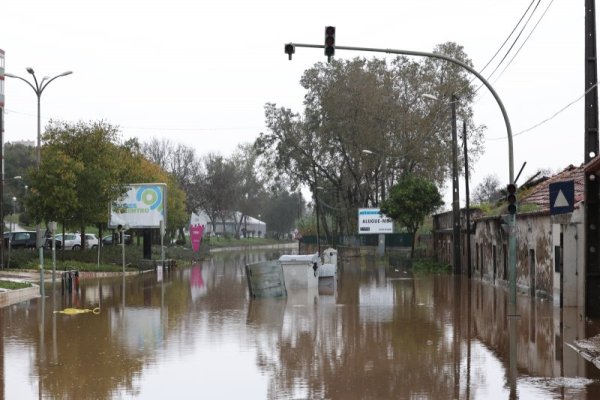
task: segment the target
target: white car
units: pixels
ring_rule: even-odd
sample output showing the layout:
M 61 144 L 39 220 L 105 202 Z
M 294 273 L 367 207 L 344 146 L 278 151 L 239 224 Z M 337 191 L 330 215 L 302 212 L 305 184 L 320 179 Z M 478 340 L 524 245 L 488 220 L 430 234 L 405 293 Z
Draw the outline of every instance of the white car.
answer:
M 64 240 L 62 235 L 57 235 L 55 240 L 57 249 L 61 249 L 64 241 L 64 246 L 65 250 L 77 250 L 81 248 L 81 235 L 78 233 L 70 233 L 64 235 Z M 90 248 L 95 249 L 98 245 L 98 238 L 93 234 L 85 234 L 86 240 L 85 242 L 86 248 Z M 47 241 L 47 245 L 51 248 L 51 241 L 49 238 Z

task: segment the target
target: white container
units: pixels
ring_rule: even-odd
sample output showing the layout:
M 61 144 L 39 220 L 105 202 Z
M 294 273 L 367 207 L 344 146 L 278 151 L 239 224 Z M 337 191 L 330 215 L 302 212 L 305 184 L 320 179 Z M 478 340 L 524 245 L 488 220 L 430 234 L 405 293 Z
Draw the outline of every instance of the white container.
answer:
M 283 271 L 284 275 L 285 286 L 288 291 L 298 289 L 318 290 L 318 286 L 319 268 L 321 264 L 318 254 L 316 253 L 311 255 L 284 255 L 279 258 Z

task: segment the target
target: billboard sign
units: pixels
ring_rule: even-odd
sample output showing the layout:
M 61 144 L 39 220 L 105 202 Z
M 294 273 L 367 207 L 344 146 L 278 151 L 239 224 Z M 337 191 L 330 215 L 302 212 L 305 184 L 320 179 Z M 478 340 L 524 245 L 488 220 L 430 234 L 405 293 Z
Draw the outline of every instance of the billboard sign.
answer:
M 167 186 L 163 183 L 145 183 L 141 184 L 133 184 L 127 185 L 128 189 L 124 196 L 116 202 L 112 203 L 110 209 L 109 228 L 114 229 L 120 225 L 124 226 L 127 225 L 131 228 L 160 228 L 161 221 L 166 221 L 167 213 Z
M 393 233 L 393 220 L 380 212 L 380 208 L 362 208 L 358 210 L 358 234 L 378 234 Z

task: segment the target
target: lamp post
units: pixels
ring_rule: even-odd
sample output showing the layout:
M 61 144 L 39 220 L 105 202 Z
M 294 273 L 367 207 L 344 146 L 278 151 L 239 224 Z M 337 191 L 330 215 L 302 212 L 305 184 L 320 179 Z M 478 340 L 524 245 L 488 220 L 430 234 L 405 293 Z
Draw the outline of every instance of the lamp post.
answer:
M 32 83 L 26 79 L 16 75 L 5 73 L 5 76 L 22 80 L 30 86 L 34 91 L 37 97 L 37 136 L 36 159 L 36 166 L 38 170 L 40 169 L 41 159 L 41 96 L 46 87 L 55 79 L 72 74 L 72 71 L 67 71 L 52 77 L 44 77 L 39 82 L 32 67 L 29 67 L 25 70 L 32 75 L 33 83 Z M 44 285 L 43 287 L 44 275 L 43 243 L 42 239 L 40 222 L 36 223 L 36 247 L 39 251 L 40 275 L 40 293 L 44 296 Z

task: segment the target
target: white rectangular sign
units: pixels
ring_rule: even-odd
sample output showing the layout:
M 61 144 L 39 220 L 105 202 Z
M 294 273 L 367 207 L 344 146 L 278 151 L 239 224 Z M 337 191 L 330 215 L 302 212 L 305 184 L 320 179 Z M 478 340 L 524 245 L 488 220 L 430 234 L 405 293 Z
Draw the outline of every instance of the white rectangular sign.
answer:
M 380 212 L 380 208 L 362 208 L 358 210 L 358 234 L 372 234 L 393 233 L 393 220 Z
M 125 195 L 118 201 L 111 204 L 110 211 L 109 228 L 114 229 L 120 225 L 124 226 L 127 225 L 131 228 L 159 228 L 161 220 L 166 222 L 167 210 L 167 186 L 163 183 L 146 183 L 142 184 L 131 184 Z

